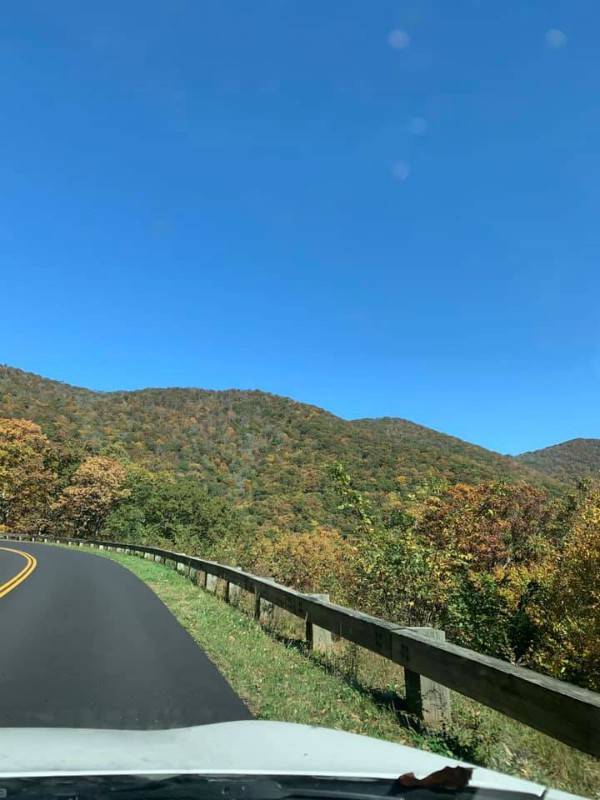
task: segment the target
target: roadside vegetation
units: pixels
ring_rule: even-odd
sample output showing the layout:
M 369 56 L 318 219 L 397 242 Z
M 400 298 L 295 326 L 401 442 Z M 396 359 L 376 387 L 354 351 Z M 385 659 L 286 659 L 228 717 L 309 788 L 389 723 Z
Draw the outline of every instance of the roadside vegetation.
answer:
M 35 422 L 0 418 L 0 530 L 47 532 L 160 545 L 240 566 L 299 590 L 329 593 L 332 600 L 408 626 L 430 626 L 444 629 L 447 640 L 599 691 L 600 678 L 600 489 L 584 481 L 562 498 L 552 500 L 544 490 L 525 484 L 511 485 L 493 480 L 476 485 L 454 483 L 435 476 L 409 491 L 402 476 L 397 476 L 397 488 L 375 504 L 362 492 L 340 462 L 327 465 L 327 493 L 336 510 L 338 526 L 316 525 L 306 532 L 256 528 L 223 498 L 212 495 L 199 480 L 164 472 L 153 473 L 124 457 L 80 452 L 73 442 L 51 441 Z
M 188 578 L 169 568 L 141 558 L 103 551 L 99 554 L 120 563 L 147 583 L 205 651 L 258 718 L 324 726 L 389 740 L 467 761 L 589 797 L 600 797 L 600 762 L 580 753 L 457 694 L 452 694 L 453 722 L 441 731 L 427 730 L 403 711 L 403 670 L 399 667 L 349 643 L 337 642 L 331 654 L 311 653 L 304 644 L 299 621 L 281 611 L 261 626 L 250 615 L 252 597 L 242 597 L 238 608 L 228 605 L 219 597 L 198 589 Z
M 386 491 L 366 492 L 341 462 L 321 464 L 326 480 L 321 489 L 332 514 L 329 526 L 314 521 L 304 529 L 288 529 L 283 518 L 276 524 L 258 524 L 197 477 L 166 471 L 152 471 L 115 449 L 82 447 L 81 441 L 49 437 L 36 423 L 20 419 L 0 419 L 0 531 L 60 534 L 153 544 L 243 567 L 302 591 L 327 592 L 333 601 L 409 626 L 429 626 L 443 629 L 450 641 L 598 691 L 600 686 L 600 487 L 585 480 L 558 498 L 530 484 L 490 480 L 477 484 L 454 482 L 433 472 L 419 484 L 398 473 Z M 516 748 L 514 730 L 477 708 L 459 703 L 455 724 L 439 742 L 468 758 L 506 769 L 525 769 L 533 778 L 554 759 L 560 774 L 573 772 L 578 760 L 537 739 Z M 343 645 L 323 668 L 377 698 L 398 697 L 402 681 Z M 278 631 L 296 645 L 294 633 Z

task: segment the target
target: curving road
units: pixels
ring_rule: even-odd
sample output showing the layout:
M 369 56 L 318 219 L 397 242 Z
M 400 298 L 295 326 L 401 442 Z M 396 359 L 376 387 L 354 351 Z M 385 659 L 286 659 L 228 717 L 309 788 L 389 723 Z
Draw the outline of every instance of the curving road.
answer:
M 118 564 L 93 554 L 38 544 L 0 541 L 0 727 L 71 727 L 141 729 L 178 727 L 252 718 L 249 711 L 201 649 L 146 584 Z

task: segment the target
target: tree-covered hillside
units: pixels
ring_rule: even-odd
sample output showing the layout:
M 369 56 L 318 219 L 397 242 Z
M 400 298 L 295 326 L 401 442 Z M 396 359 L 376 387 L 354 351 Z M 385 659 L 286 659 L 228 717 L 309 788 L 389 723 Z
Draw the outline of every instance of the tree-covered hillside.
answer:
M 337 601 L 406 625 L 441 627 L 452 641 L 492 655 L 529 664 L 592 688 L 600 688 L 600 652 L 597 631 L 600 517 L 600 488 L 585 483 L 558 500 L 531 485 L 489 481 L 474 485 L 431 480 L 410 493 L 389 492 L 377 505 L 359 489 L 341 463 L 332 463 L 326 471 L 337 504 L 320 509 L 333 515 L 336 525 L 317 524 L 310 531 L 281 528 L 270 519 L 259 528 L 226 497 L 215 497 L 194 477 L 177 477 L 173 471 L 151 471 L 127 458 L 86 452 L 86 447 L 68 440 L 50 439 L 34 421 L 0 417 L 0 535 L 6 531 L 42 534 L 51 533 L 165 545 L 176 550 L 246 567 L 303 591 L 325 591 Z
M 0 371 L 0 531 L 45 532 L 158 544 L 250 569 L 303 591 L 328 592 L 335 601 L 408 625 L 443 628 L 450 641 L 600 689 L 600 648 L 597 633 L 600 598 L 600 486 L 585 482 L 555 498 L 541 487 L 540 474 L 521 463 L 399 419 L 344 421 L 320 409 L 256 391 L 145 390 L 136 392 L 98 393 L 73 388 L 7 368 Z
M 73 387 L 9 367 L 0 367 L 0 416 L 22 418 L 37 422 L 49 437 L 79 443 L 95 454 L 124 455 L 152 469 L 165 469 L 199 478 L 212 493 L 228 498 L 248 513 L 258 525 L 293 531 L 310 529 L 316 525 L 334 524 L 336 503 L 330 492 L 325 467 L 334 461 L 343 463 L 354 477 L 360 490 L 380 501 L 396 492 L 408 490 L 432 477 L 472 483 L 498 478 L 556 489 L 559 484 L 525 464 L 403 420 L 392 419 L 347 421 L 318 408 L 259 391 L 211 391 L 195 389 L 148 389 L 139 391 L 102 393 Z
M 582 478 L 600 478 L 600 439 L 592 439 L 578 438 L 553 446 L 539 450 L 525 453 L 518 457 L 520 462 L 564 483 L 575 483 Z
M 491 480 L 504 479 L 510 482 L 517 480 L 524 480 L 537 485 L 544 485 L 544 478 L 539 473 L 514 459 L 403 419 L 385 417 L 376 419 L 365 419 L 357 420 L 352 423 L 356 428 L 367 429 L 392 442 L 403 447 L 410 456 L 411 463 L 417 465 L 417 475 L 422 475 L 423 467 L 432 468 L 452 482 L 459 481 L 476 483 L 482 480 Z M 550 482 L 546 482 L 546 486 L 551 489 Z

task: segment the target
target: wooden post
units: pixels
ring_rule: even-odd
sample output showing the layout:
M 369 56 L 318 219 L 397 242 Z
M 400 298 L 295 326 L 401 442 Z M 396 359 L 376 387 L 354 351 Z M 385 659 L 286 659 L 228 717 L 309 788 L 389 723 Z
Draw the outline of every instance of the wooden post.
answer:
M 408 711 L 422 719 L 426 726 L 436 728 L 451 720 L 451 710 L 450 689 L 410 670 L 405 668 L 405 678 L 406 700 Z M 409 628 L 437 641 L 445 641 L 445 634 L 444 630 L 422 627 Z
M 227 594 L 227 582 L 224 578 L 217 577 L 215 592 L 215 595 L 221 599 L 226 600 Z
M 227 603 L 232 604 L 237 604 L 240 599 L 242 590 L 240 586 L 232 582 L 228 581 L 226 586 L 226 590 L 225 599 Z
M 273 603 L 263 599 L 260 594 L 260 589 L 257 588 L 255 592 L 255 606 L 254 617 L 256 621 L 260 621 L 263 614 L 273 615 L 274 607 Z M 266 580 L 273 580 L 272 576 L 267 576 L 262 575 L 258 576 Z
M 205 589 L 206 588 L 207 574 L 204 570 L 198 570 L 197 581 L 198 586 Z
M 260 594 L 258 590 L 256 590 L 255 593 L 254 615 L 254 619 L 258 622 L 260 621 L 261 613 L 261 599 Z
M 306 638 L 309 648 L 315 651 L 324 652 L 330 650 L 332 645 L 332 635 L 330 631 L 313 624 L 307 618 L 306 623 Z M 311 593 L 307 596 L 329 603 L 330 598 L 329 594 L 325 593 Z

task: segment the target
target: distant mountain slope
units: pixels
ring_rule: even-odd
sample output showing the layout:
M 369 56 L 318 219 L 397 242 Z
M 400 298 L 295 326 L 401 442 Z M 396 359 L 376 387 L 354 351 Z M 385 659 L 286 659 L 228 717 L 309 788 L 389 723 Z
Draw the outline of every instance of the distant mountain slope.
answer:
M 376 497 L 398 489 L 398 477 L 403 475 L 411 486 L 423 480 L 432 472 L 454 481 L 476 482 L 501 477 L 511 482 L 526 481 L 555 490 L 559 484 L 526 464 L 403 420 L 390 419 L 346 421 L 314 406 L 259 391 L 179 389 L 151 389 L 129 392 L 100 393 L 74 387 L 8 367 L 0 367 L 0 416 L 28 418 L 39 423 L 50 437 L 66 437 L 86 442 L 96 450 L 110 446 L 122 450 L 133 459 L 154 468 L 164 468 L 199 476 L 211 489 L 246 509 L 258 524 L 300 531 L 317 524 L 332 524 L 339 519 L 326 474 L 326 465 L 341 460 L 362 490 Z
M 410 454 L 412 463 L 421 464 L 420 473 L 425 467 L 433 466 L 451 480 L 458 482 L 477 482 L 482 480 L 503 478 L 509 481 L 521 480 L 536 484 L 543 480 L 538 472 L 508 456 L 503 455 L 454 437 L 400 418 L 382 417 L 384 418 L 355 420 L 352 424 L 375 432 L 387 439 L 401 445 Z
M 532 467 L 538 471 L 565 483 L 576 483 L 581 477 L 600 478 L 600 439 L 593 439 L 577 438 L 560 444 L 535 451 L 528 452 L 519 456 L 518 460 L 522 463 Z

